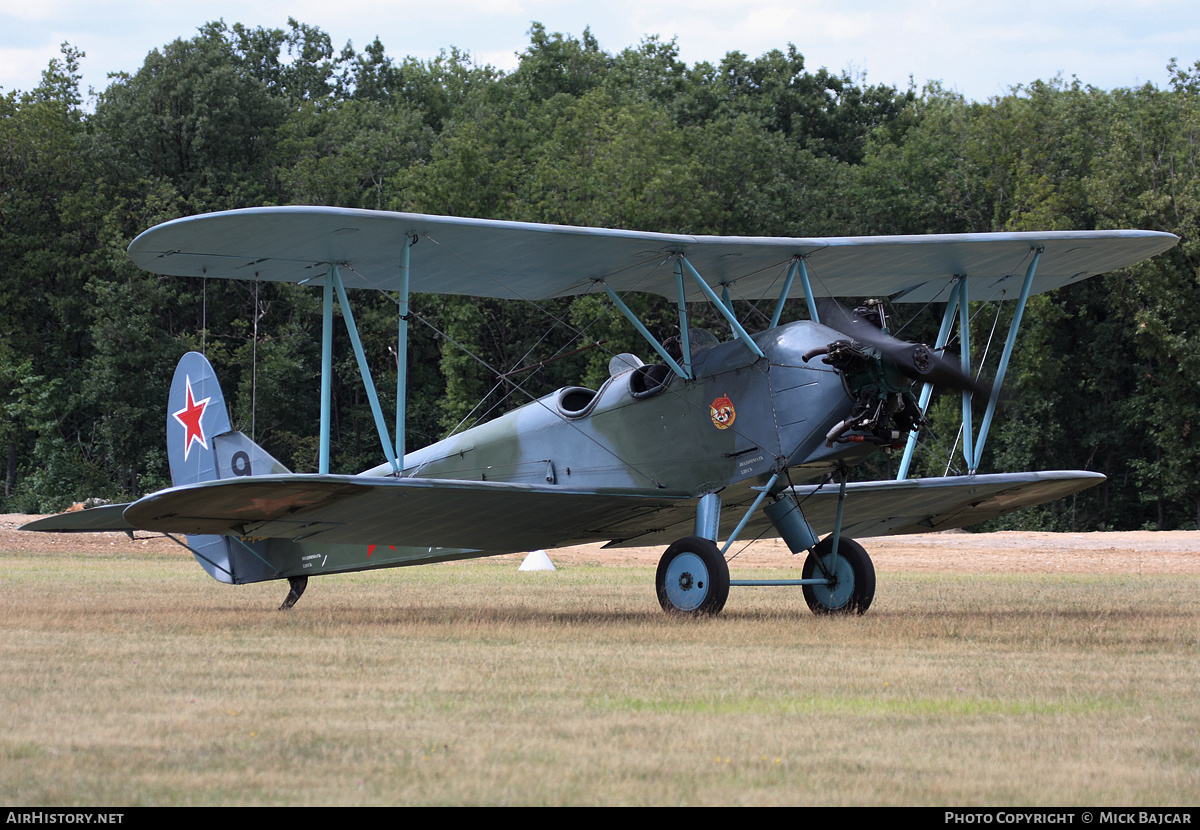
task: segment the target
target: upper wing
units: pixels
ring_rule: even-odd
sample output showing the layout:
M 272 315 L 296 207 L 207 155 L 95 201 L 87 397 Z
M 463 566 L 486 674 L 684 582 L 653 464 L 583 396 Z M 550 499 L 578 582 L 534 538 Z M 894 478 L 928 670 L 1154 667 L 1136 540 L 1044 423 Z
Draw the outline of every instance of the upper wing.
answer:
M 597 493 L 506 483 L 432 479 L 319 475 L 286 475 L 225 479 L 172 488 L 145 497 L 126 508 L 123 518 L 130 525 L 144 530 L 312 541 L 320 543 L 396 543 L 405 545 L 487 550 L 491 552 L 532 550 L 615 538 L 618 527 L 643 532 L 678 520 L 678 514 L 695 515 L 686 493 Z
M 411 255 L 411 291 L 521 299 L 539 299 L 593 292 L 599 279 L 618 291 L 645 291 L 675 299 L 677 288 L 670 256 L 682 252 L 710 285 L 728 284 L 747 300 L 779 295 L 784 270 L 795 256 L 804 257 L 816 296 L 890 296 L 897 301 L 924 302 L 944 297 L 955 277 L 971 276 L 974 296 L 1003 298 L 1017 294 L 1033 248 L 1044 248 L 1030 293 L 1038 293 L 1146 259 L 1175 245 L 1178 238 L 1167 233 L 1134 230 L 867 237 L 789 238 L 695 236 L 432 216 L 342 208 L 287 206 L 237 210 L 178 219 L 149 229 L 134 240 L 128 251 L 136 265 L 158 274 L 303 282 L 322 279 L 329 264 L 345 266 L 341 276 L 346 287 L 398 290 L 400 251 L 406 237 L 418 237 Z M 689 300 L 704 299 L 701 290 L 685 280 Z M 798 280 L 790 296 L 803 295 Z

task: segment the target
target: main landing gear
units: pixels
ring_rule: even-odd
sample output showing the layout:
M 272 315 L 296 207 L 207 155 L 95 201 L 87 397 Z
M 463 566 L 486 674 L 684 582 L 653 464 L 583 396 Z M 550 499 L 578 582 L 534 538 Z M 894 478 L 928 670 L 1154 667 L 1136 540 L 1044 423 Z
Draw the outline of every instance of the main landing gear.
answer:
M 865 549 L 852 539 L 841 537 L 835 554 L 832 535 L 817 543 L 808 554 L 800 580 L 742 580 L 731 582 L 727 564 L 715 543 L 702 537 L 694 536 L 681 539 L 670 546 L 662 556 L 656 573 L 656 591 L 662 608 L 672 615 L 714 616 L 720 613 L 726 602 L 730 586 L 801 586 L 807 606 L 816 614 L 864 614 L 873 602 L 876 584 L 874 567 Z
M 809 554 L 802 571 L 804 597 L 810 609 L 816 614 L 865 613 L 873 600 L 876 584 L 874 566 L 864 548 L 852 539 L 844 538 L 839 539 L 837 555 L 833 553 L 833 537 L 829 536 L 817 544 Z
M 709 616 L 718 614 L 723 608 L 727 599 L 730 585 L 728 566 L 715 543 L 702 537 L 692 536 L 678 540 L 669 547 L 661 558 L 656 574 L 656 588 L 661 607 L 670 614 L 689 614 L 693 616 Z

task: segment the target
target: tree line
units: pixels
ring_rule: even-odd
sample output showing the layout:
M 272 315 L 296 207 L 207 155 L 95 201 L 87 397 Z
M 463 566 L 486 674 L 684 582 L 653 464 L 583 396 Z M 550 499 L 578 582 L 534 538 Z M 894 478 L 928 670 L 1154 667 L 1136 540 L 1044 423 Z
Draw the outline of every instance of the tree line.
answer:
M 697 234 L 802 236 L 1123 228 L 1165 230 L 1181 236 L 1181 245 L 1154 260 L 1030 300 L 983 470 L 1082 468 L 1106 473 L 1109 481 L 1072 499 L 1015 515 L 1004 525 L 1053 529 L 1195 528 L 1200 520 L 1200 65 L 1169 64 L 1170 84 L 1107 91 L 1059 78 L 1036 81 L 980 103 L 935 84 L 903 90 L 807 66 L 794 45 L 753 58 L 731 51 L 718 63 L 680 61 L 675 42 L 652 37 L 619 52 L 533 24 L 516 68 L 504 73 L 450 47 L 431 60 L 391 58 L 380 41 L 338 49 L 321 29 L 291 20 L 286 28 L 250 28 L 216 22 L 150 53 L 138 72 L 116 74 L 86 107 L 78 70 L 86 56 L 66 43 L 34 89 L 0 95 L 0 443 L 5 459 L 3 509 L 42 513 L 88 497 L 127 500 L 169 484 L 162 435 L 169 376 L 182 351 L 203 348 L 222 377 L 235 423 L 296 471 L 316 470 L 320 299 L 314 289 L 290 285 L 163 278 L 134 269 L 124 252 L 133 236 L 162 221 L 216 210 L 276 204 L 313 204 Z M 646 350 L 606 300 L 591 295 L 544 305 L 424 294 L 413 299 L 407 445 L 416 448 L 562 385 L 602 382 L 612 352 Z M 351 349 L 340 330 L 335 348 L 333 469 L 348 473 L 378 463 L 378 443 Z M 395 373 L 395 303 L 388 295 L 360 291 L 355 312 L 384 404 Z M 932 408 L 933 431 L 914 468 L 937 476 L 964 466 L 955 451 L 957 399 L 945 395 Z M 1005 330 L 1011 308 L 982 301 L 971 305 L 973 344 Z M 941 310 L 898 307 L 904 338 L 932 340 Z M 630 298 L 653 329 L 669 334 L 675 312 L 660 297 Z M 881 456 L 863 475 L 887 475 L 891 461 Z M 753 324 L 755 309 L 735 296 L 735 305 Z

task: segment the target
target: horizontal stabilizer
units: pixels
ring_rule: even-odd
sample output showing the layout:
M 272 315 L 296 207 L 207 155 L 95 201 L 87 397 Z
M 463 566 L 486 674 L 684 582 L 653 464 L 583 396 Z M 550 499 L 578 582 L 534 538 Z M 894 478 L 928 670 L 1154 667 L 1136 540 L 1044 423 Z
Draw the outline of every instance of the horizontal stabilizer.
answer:
M 123 513 L 129 503 L 107 505 L 62 513 L 39 519 L 21 526 L 20 530 L 46 532 L 130 532 L 137 529 L 125 520 Z

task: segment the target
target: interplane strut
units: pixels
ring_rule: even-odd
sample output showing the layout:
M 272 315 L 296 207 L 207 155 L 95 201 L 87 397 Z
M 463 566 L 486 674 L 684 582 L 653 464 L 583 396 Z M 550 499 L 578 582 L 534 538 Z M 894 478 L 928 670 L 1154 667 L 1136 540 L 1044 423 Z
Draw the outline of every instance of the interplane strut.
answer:
M 970 474 L 975 474 L 979 467 L 999 396 L 1002 387 L 1041 255 L 1044 247 L 1032 248 L 1032 259 L 1027 267 L 1003 349 L 993 387 L 985 411 L 978 436 L 974 437 L 970 392 L 963 391 L 962 425 L 965 459 Z M 961 365 L 964 372 L 970 373 L 970 350 L 968 305 L 969 293 L 967 276 L 962 274 L 952 286 L 935 346 L 935 351 L 943 349 L 948 341 L 955 314 L 958 313 L 961 345 Z M 914 430 L 909 434 L 896 480 L 904 480 L 907 476 L 919 433 Z M 926 413 L 933 386 L 925 383 L 920 394 L 919 406 L 922 416 Z

